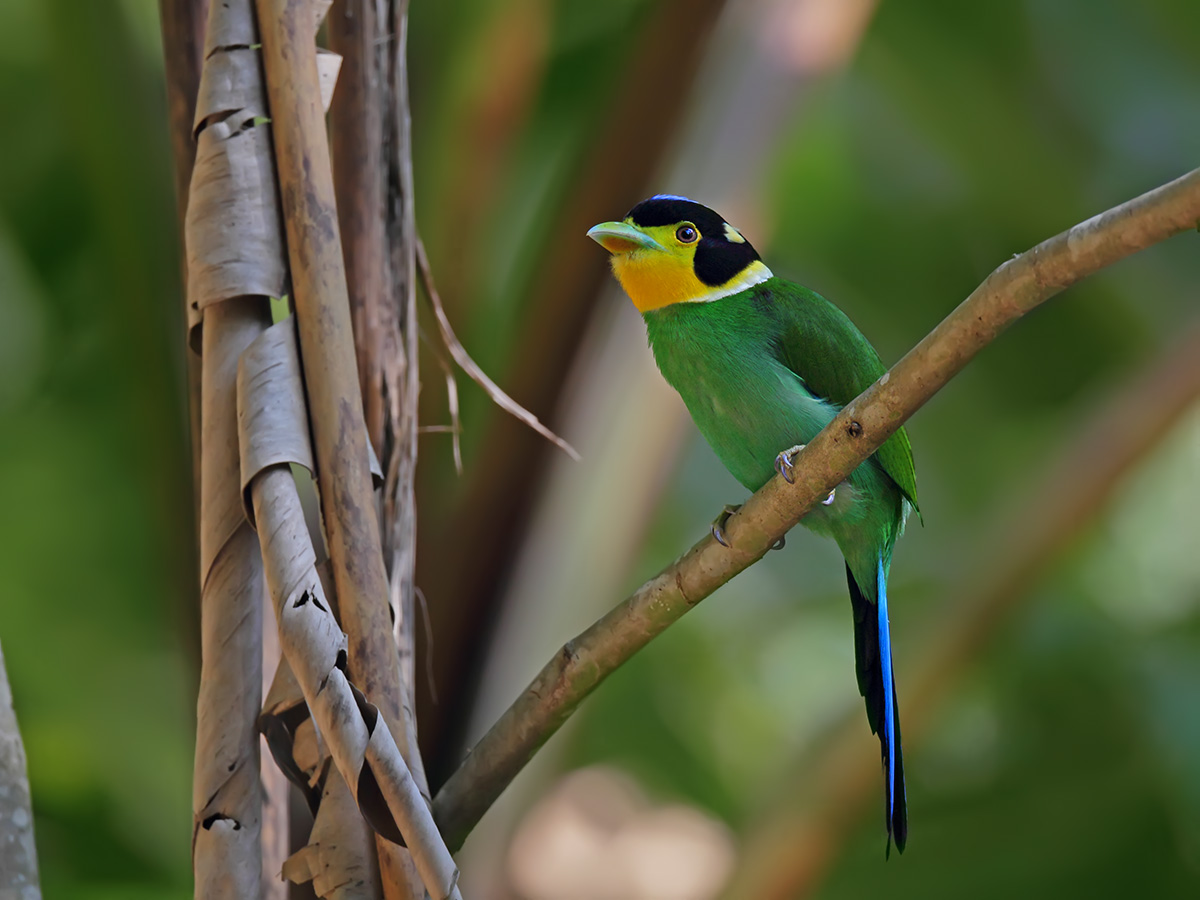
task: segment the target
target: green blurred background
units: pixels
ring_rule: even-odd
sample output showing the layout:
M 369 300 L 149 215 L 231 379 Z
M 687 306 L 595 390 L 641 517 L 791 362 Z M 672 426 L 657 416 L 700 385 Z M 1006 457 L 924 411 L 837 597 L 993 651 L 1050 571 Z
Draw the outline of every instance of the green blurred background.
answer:
M 412 5 L 411 48 L 418 218 L 460 338 L 495 379 L 578 444 L 586 464 L 567 464 L 496 416 L 475 387 L 463 386 L 466 475 L 456 478 L 444 436 L 423 438 L 421 582 L 432 610 L 436 706 L 423 679 L 421 717 L 435 781 L 558 645 L 700 537 L 721 505 L 743 496 L 650 373 L 636 315 L 607 284 L 602 257 L 576 225 L 618 217 L 643 194 L 669 190 L 721 206 L 775 268 L 836 300 L 893 362 L 1004 259 L 1095 213 L 1190 170 L 1199 161 L 1200 7 L 1191 0 L 1028 0 L 1022 2 L 731 0 L 728 4 L 645 0 L 445 0 Z M 190 782 L 197 645 L 178 252 L 157 8 L 155 0 L 6 0 L 0 4 L 0 617 L 0 630 L 28 755 L 46 897 L 184 897 L 190 895 Z M 1200 874 L 1200 414 L 1194 411 L 1103 496 L 1100 514 L 1067 536 L 1068 549 L 986 623 L 907 743 L 910 850 L 884 865 L 875 771 L 833 836 L 807 897 L 1197 896 Z M 655 803 L 686 803 L 725 823 L 748 854 L 792 785 L 823 777 L 821 753 L 841 727 L 872 750 L 856 692 L 843 572 L 834 546 L 803 534 L 719 592 L 607 682 L 489 825 L 497 847 L 557 771 L 603 762 L 628 772 Z M 1064 442 L 1137 372 L 1151 369 L 1195 317 L 1200 271 L 1196 235 L 1183 235 L 1095 277 L 1015 326 L 910 422 L 926 526 L 913 525 L 898 550 L 892 578 L 899 691 L 945 638 L 940 628 L 975 582 L 1012 555 L 1022 524 L 1049 514 L 1028 494 Z M 487 852 L 483 834 L 463 854 L 477 896 L 506 897 L 504 851 Z M 424 420 L 445 419 L 441 375 L 427 372 Z

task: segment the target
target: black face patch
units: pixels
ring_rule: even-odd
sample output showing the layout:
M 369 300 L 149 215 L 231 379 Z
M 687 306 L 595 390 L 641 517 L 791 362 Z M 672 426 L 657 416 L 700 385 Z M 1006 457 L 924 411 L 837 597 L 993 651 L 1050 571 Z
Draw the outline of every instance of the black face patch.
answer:
M 712 209 L 685 198 L 668 195 L 657 195 L 639 203 L 630 210 L 626 218 L 642 228 L 676 225 L 686 221 L 696 226 L 702 236 L 695 250 L 694 271 L 701 282 L 712 287 L 724 284 L 736 276 L 760 257 L 748 241 L 737 242 L 727 239 L 726 221 Z

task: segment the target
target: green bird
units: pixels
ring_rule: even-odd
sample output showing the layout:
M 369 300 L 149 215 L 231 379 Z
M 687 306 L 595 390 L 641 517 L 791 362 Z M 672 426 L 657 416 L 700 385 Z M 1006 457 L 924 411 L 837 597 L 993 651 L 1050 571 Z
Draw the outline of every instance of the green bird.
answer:
M 713 210 L 683 197 L 658 194 L 634 206 L 622 221 L 596 224 L 587 234 L 611 253 L 612 270 L 646 322 L 650 346 L 662 375 L 680 394 L 701 433 L 730 472 L 752 493 L 778 472 L 791 481 L 795 454 L 824 428 L 844 406 L 886 372 L 875 349 L 844 313 L 812 290 L 774 276 L 745 237 Z M 886 587 L 894 547 L 910 510 L 917 510 L 916 480 L 910 442 L 902 427 L 801 521 L 807 528 L 834 538 L 844 555 L 853 613 L 857 678 L 871 728 L 880 738 L 885 782 L 885 808 L 888 843 L 903 851 L 908 833 L 900 731 L 892 665 Z M 714 537 L 725 544 L 721 518 L 713 524 Z

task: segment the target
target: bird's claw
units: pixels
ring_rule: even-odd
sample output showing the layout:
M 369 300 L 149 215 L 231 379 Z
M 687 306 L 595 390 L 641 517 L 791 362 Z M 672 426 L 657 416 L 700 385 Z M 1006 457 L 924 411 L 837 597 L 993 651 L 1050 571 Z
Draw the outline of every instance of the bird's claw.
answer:
M 740 510 L 740 505 L 727 504 L 720 515 L 712 522 L 711 527 L 712 536 L 718 543 L 727 548 L 731 547 L 724 530 L 729 517 Z M 778 540 L 773 543 L 769 549 L 774 550 L 782 549 L 785 545 L 785 536 L 781 536 Z
M 717 542 L 727 548 L 732 547 L 726 537 L 724 529 L 730 516 L 740 510 L 740 505 L 727 504 L 719 515 L 711 524 L 711 531 L 712 535 Z
M 794 484 L 794 479 L 792 473 L 794 469 L 794 462 L 796 455 L 807 445 L 799 444 L 783 451 L 777 455 L 774 466 L 777 473 L 783 477 L 790 484 Z
M 795 458 L 797 454 L 805 448 L 806 444 L 798 444 L 778 454 L 775 460 L 775 470 L 780 475 L 790 484 L 795 484 L 793 475 Z M 835 500 L 836 488 L 829 492 L 828 496 L 820 502 L 824 506 L 831 506 Z

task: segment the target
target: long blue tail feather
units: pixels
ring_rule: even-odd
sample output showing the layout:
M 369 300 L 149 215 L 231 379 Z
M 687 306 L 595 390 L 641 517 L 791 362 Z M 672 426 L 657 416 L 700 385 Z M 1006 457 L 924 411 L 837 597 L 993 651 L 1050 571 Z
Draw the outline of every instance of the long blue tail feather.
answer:
M 879 735 L 885 780 L 885 822 L 888 835 L 887 856 L 893 841 L 900 852 L 904 850 L 907 838 L 907 818 L 900 730 L 892 663 L 886 592 L 886 572 L 881 558 L 876 570 L 876 603 L 872 603 L 847 566 L 847 578 L 854 612 L 856 665 L 859 688 L 865 699 L 867 715 L 872 732 Z
M 884 698 L 884 733 L 882 743 L 886 784 L 887 820 L 889 842 L 885 856 L 889 855 L 891 840 L 895 840 L 898 851 L 903 852 L 907 836 L 906 799 L 903 779 L 899 731 L 899 721 L 892 662 L 889 619 L 887 607 L 886 574 L 881 557 L 877 565 L 877 622 L 879 639 L 881 676 Z M 900 813 L 899 821 L 896 814 L 898 792 Z

